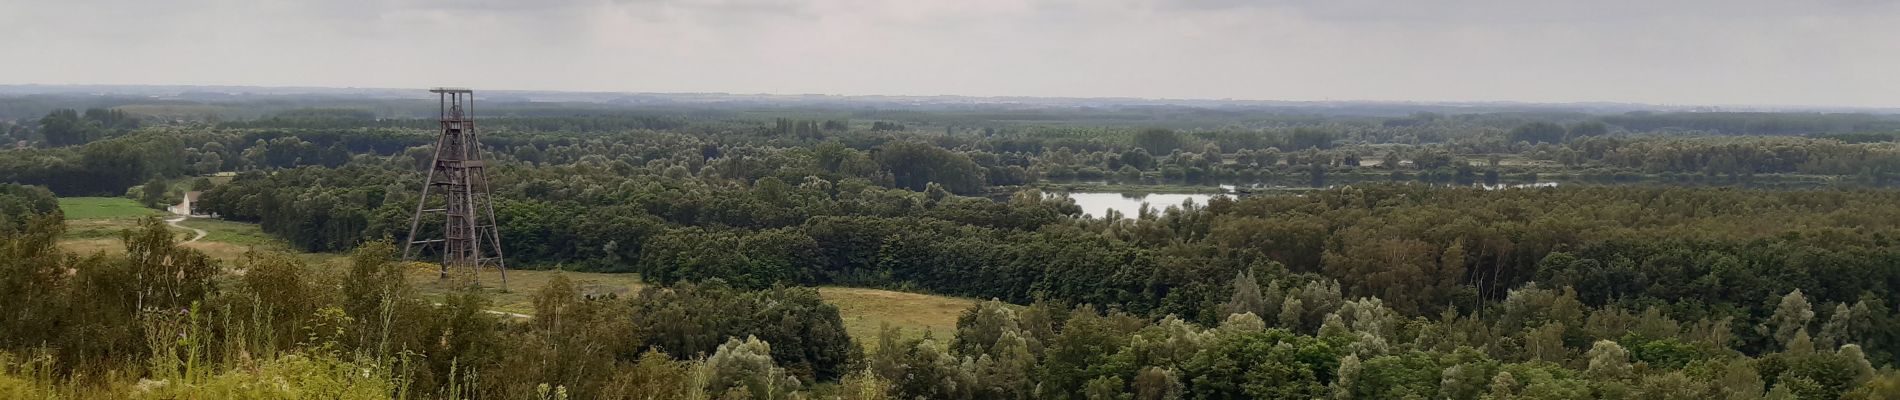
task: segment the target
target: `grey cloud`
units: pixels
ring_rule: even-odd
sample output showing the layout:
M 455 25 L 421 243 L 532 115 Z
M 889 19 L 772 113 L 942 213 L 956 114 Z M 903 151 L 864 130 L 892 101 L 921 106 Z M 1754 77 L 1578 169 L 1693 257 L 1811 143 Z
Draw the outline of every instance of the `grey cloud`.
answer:
M 0 54 L 32 55 L 34 62 L 0 62 L 0 83 L 130 83 L 422 87 L 440 85 L 561 90 L 1175 97 L 1278 99 L 1610 101 L 1900 106 L 1900 48 L 1889 41 L 1900 33 L 1900 1 L 1553 0 L 1325 1 L 1261 0 L 467 0 L 180 0 L 161 2 L 122 0 L 0 0 Z M 463 54 L 469 64 L 442 69 L 437 54 Z
M 1686 20 L 1709 18 L 1742 19 L 1783 19 L 1804 16 L 1835 16 L 1874 12 L 1893 12 L 1900 9 L 1900 3 L 1877 0 L 1793 1 L 1771 0 L 1606 0 L 1584 1 L 1527 0 L 1227 0 L 1157 0 L 1157 8 L 1196 11 L 1231 11 L 1255 9 L 1286 10 L 1321 20 L 1351 22 L 1478 23 L 1510 24 L 1517 23 L 1563 23 Z

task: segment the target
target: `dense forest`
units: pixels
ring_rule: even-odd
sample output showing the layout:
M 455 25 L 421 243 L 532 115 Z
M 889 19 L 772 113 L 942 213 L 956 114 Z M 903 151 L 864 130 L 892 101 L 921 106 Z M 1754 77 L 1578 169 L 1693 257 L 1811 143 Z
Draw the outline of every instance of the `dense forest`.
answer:
M 636 273 L 651 286 L 629 296 L 587 296 L 562 278 L 533 291 L 535 312 L 522 319 L 489 312 L 489 293 L 472 287 L 439 302 L 420 296 L 395 259 L 432 152 L 432 122 L 344 107 L 296 109 L 245 119 L 159 119 L 114 109 L 56 110 L 0 129 L 17 145 L 1 158 L 0 301 L 0 396 L 79 398 L 875 398 L 1802 399 L 1900 398 L 1900 268 L 1899 122 L 1884 115 L 1777 113 L 1526 113 L 1323 115 L 1138 109 L 1118 112 L 628 110 L 506 108 L 481 121 L 501 233 L 511 264 L 531 268 Z M 200 190 L 199 211 L 258 226 L 303 252 L 350 253 L 347 268 L 320 268 L 293 255 L 262 252 L 222 261 L 182 246 L 156 218 L 122 233 L 124 254 L 76 254 L 57 247 L 66 227 L 55 197 L 129 196 L 163 206 L 183 190 Z M 987 299 L 962 314 L 953 337 L 847 337 L 837 309 L 817 296 L 813 286 L 873 287 Z M 1234 195 L 1127 215 L 1085 216 L 1064 188 L 1214 190 L 1235 185 Z

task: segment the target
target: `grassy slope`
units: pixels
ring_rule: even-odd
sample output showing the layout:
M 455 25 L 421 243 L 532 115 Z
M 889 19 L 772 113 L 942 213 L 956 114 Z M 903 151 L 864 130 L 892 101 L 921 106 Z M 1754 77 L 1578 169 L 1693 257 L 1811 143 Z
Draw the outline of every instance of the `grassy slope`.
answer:
M 534 293 L 549 282 L 557 274 L 563 274 L 578 287 L 583 294 L 597 296 L 615 295 L 624 298 L 636 295 L 643 286 L 636 274 L 625 274 L 532 270 L 507 270 L 508 291 L 501 291 L 500 281 L 501 273 L 490 268 L 478 274 L 478 279 L 489 295 L 495 310 L 514 313 L 529 314 L 533 312 L 532 297 Z M 434 264 L 414 264 L 408 274 L 411 281 L 418 289 L 433 296 L 439 296 L 459 288 L 455 280 L 442 280 Z
M 82 254 L 101 252 L 112 254 L 123 252 L 123 246 L 119 238 L 119 232 L 136 226 L 141 217 L 165 215 L 162 211 L 146 208 L 132 200 L 120 198 L 60 198 L 60 206 L 67 219 L 67 231 L 60 243 L 65 250 Z M 190 219 L 179 223 L 183 226 L 207 230 L 208 235 L 198 242 L 183 244 L 217 258 L 229 260 L 236 259 L 251 249 L 288 251 L 289 247 L 281 241 L 264 233 L 254 224 L 208 219 Z M 174 228 L 182 241 L 190 238 L 191 231 Z
M 145 207 L 130 199 L 111 197 L 68 197 L 58 199 L 60 208 L 64 213 L 67 219 L 78 220 L 122 219 L 127 220 L 134 220 L 140 217 L 151 215 L 162 215 L 161 211 Z
M 837 287 L 819 287 L 819 293 L 827 302 L 838 307 L 848 334 L 865 345 L 867 351 L 874 351 L 875 341 L 882 325 L 887 323 L 902 330 L 904 337 L 922 337 L 927 332 L 945 345 L 954 336 L 957 317 L 977 302 L 971 299 L 872 289 Z M 557 274 L 564 274 L 578 285 L 583 293 L 599 296 L 613 294 L 623 298 L 636 295 L 644 285 L 635 274 L 598 273 L 536 270 L 512 270 L 507 273 L 510 292 L 499 291 L 500 275 L 496 270 L 485 270 L 477 276 L 484 287 L 488 288 L 496 310 L 513 313 L 532 314 L 532 294 Z M 440 296 L 459 287 L 452 282 L 439 279 L 439 272 L 430 265 L 419 264 L 408 275 L 419 289 L 433 296 Z
M 821 297 L 839 308 L 847 333 L 862 344 L 867 352 L 875 352 L 876 339 L 883 324 L 887 324 L 901 329 L 904 337 L 922 337 L 927 332 L 940 343 L 946 345 L 954 335 L 958 316 L 975 304 L 976 300 L 971 299 L 872 289 L 836 287 L 819 288 Z
M 59 244 L 65 250 L 82 254 L 91 254 L 96 252 L 117 253 L 124 252 L 119 239 L 119 231 L 135 226 L 140 217 L 163 215 L 161 211 L 147 208 L 130 199 L 107 197 L 71 197 L 58 199 L 60 208 L 67 220 L 67 230 Z
M 976 302 L 970 299 L 861 288 L 821 287 L 818 292 L 826 301 L 838 307 L 849 335 L 863 343 L 868 351 L 873 351 L 880 327 L 887 323 L 902 330 L 905 337 L 921 337 L 927 332 L 945 344 L 954 336 L 956 317 Z M 140 217 L 163 214 L 122 198 L 62 198 L 61 206 L 68 216 L 68 232 L 60 244 L 66 250 L 86 254 L 103 251 L 110 253 L 124 252 L 117 232 L 134 226 Z M 622 274 L 532 270 L 508 270 L 508 291 L 500 291 L 500 274 L 492 269 L 477 275 L 480 282 L 488 289 L 496 311 L 525 314 L 532 313 L 532 294 L 559 273 L 576 282 L 583 293 L 600 296 L 612 294 L 625 298 L 636 295 L 643 286 L 636 274 Z M 206 230 L 209 234 L 199 242 L 185 244 L 220 259 L 234 260 L 250 249 L 294 252 L 280 240 L 266 234 L 255 224 L 209 219 L 188 219 L 180 225 Z M 456 288 L 454 284 L 440 280 L 432 265 L 416 264 L 409 275 L 416 287 L 431 296 L 440 296 Z M 308 263 L 339 269 L 347 267 L 347 257 L 338 254 L 296 253 Z M 189 238 L 189 231 L 178 230 L 182 240 Z

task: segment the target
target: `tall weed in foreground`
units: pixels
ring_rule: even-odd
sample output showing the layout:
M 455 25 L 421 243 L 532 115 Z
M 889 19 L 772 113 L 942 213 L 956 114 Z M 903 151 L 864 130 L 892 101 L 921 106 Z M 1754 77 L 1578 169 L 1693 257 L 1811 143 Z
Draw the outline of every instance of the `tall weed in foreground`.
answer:
M 52 359 L 50 355 L 29 358 L 24 360 L 16 360 L 12 354 L 0 350 L 0 398 L 9 399 L 37 399 L 54 398 L 53 377 L 48 364 Z
M 253 365 L 236 367 L 219 374 L 194 379 L 161 382 L 151 381 L 142 382 L 130 398 L 136 399 L 387 399 L 397 392 L 390 371 L 384 367 L 371 363 L 346 361 L 326 354 L 292 354 Z

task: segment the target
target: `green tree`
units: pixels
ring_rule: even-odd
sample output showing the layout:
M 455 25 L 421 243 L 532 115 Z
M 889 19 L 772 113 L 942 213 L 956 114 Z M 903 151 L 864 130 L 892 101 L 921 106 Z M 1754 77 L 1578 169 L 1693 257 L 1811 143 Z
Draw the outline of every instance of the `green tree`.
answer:
M 1116 312 L 1106 316 L 1100 315 L 1093 307 L 1083 306 L 1074 310 L 1057 335 L 1049 341 L 1044 354 L 1041 396 L 1047 398 L 1072 398 L 1094 378 L 1106 372 L 1100 370 L 1114 353 L 1126 346 L 1132 326 L 1128 323 L 1133 317 Z
M 985 182 L 982 169 L 966 155 L 925 143 L 910 141 L 900 141 L 884 145 L 875 152 L 877 160 L 891 176 L 896 187 L 917 191 L 923 191 L 929 183 L 938 183 L 955 194 L 975 194 L 981 191 Z
M 1596 121 L 1586 121 L 1577 123 L 1568 128 L 1567 134 L 1568 138 L 1576 138 L 1600 136 L 1608 133 L 1608 128 L 1606 124 Z
M 1547 122 L 1532 122 L 1515 127 L 1509 133 L 1510 139 L 1515 142 L 1528 142 L 1533 144 L 1542 143 L 1562 143 L 1568 131 L 1563 126 Z
M 900 398 L 964 399 L 971 398 L 979 387 L 976 372 L 964 367 L 976 365 L 967 358 L 958 357 L 943 352 L 934 340 L 929 338 L 901 339 L 898 329 L 885 325 L 881 331 L 876 354 L 870 361 L 870 368 L 883 379 L 893 382 L 895 395 Z
M 1792 344 L 1799 337 L 1806 337 L 1808 325 L 1815 315 L 1809 302 L 1798 288 L 1781 297 L 1779 302 L 1772 315 L 1762 328 L 1785 348 Z
M 1178 400 L 1184 398 L 1186 389 L 1179 377 L 1177 372 L 1171 369 L 1166 369 L 1155 367 L 1148 367 L 1141 370 L 1133 383 L 1134 399 L 1139 400 Z
M 1607 380 L 1620 380 L 1629 379 L 1633 373 L 1632 366 L 1629 360 L 1629 353 L 1621 346 L 1614 341 L 1604 340 L 1598 340 L 1585 355 L 1588 362 L 1587 374 L 1596 379 Z
M 1842 345 L 1861 342 L 1866 333 L 1873 324 L 1873 314 L 1866 300 L 1861 300 L 1850 307 L 1845 303 L 1839 303 L 1823 325 L 1820 334 L 1817 338 L 1817 342 L 1820 347 L 1830 349 L 1837 348 Z
M 1224 336 L 1187 363 L 1184 369 L 1183 380 L 1189 382 L 1188 397 L 1203 398 L 1313 398 L 1324 397 L 1331 393 L 1326 384 L 1333 381 L 1339 368 L 1339 360 L 1345 355 L 1337 343 L 1294 334 L 1278 328 L 1263 331 Z
M 709 372 L 706 389 L 711 393 L 729 397 L 731 393 L 746 393 L 745 398 L 760 400 L 770 400 L 791 398 L 801 385 L 800 381 L 773 362 L 771 345 L 752 336 L 744 339 L 733 338 L 718 347 L 705 363 Z
M 729 338 L 751 336 L 771 344 L 772 358 L 789 373 L 807 382 L 836 380 L 847 371 L 846 365 L 851 353 L 851 343 L 845 332 L 836 307 L 825 303 L 815 289 L 776 287 L 768 290 L 748 291 L 733 289 L 716 281 L 700 285 L 684 284 L 666 288 L 652 287 L 641 292 L 632 309 L 632 331 L 638 333 L 640 345 L 686 356 L 711 353 Z
M 1184 141 L 1180 134 L 1168 129 L 1160 128 L 1148 128 L 1138 131 L 1133 138 L 1133 144 L 1137 147 L 1145 150 L 1149 154 L 1167 154 L 1183 147 Z M 1124 154 L 1124 162 L 1128 161 Z
M 350 318 L 360 324 L 351 331 L 357 334 L 355 342 L 360 348 L 377 350 L 376 354 L 390 354 L 401 349 L 389 347 L 390 343 L 387 339 L 400 329 L 399 325 L 406 325 L 399 312 L 404 308 L 402 303 L 408 300 L 413 291 L 401 266 L 394 261 L 395 251 L 394 245 L 386 241 L 377 241 L 359 247 L 351 254 L 349 268 L 342 283 L 342 308 Z
M 1331 129 L 1311 127 L 1299 127 L 1291 130 L 1285 137 L 1288 151 L 1315 149 L 1330 149 L 1339 135 Z
M 1156 162 L 1150 151 L 1144 148 L 1138 147 L 1134 147 L 1120 154 L 1120 160 L 1125 164 L 1124 167 L 1131 167 L 1138 171 L 1144 171 L 1151 170 L 1156 166 Z
M 83 119 L 77 111 L 72 109 L 58 109 L 51 112 L 39 120 L 40 130 L 48 145 L 55 147 L 82 145 L 101 138 L 102 134 L 97 124 Z
M 999 301 L 993 299 L 972 306 L 959 317 L 956 324 L 957 332 L 951 343 L 951 349 L 954 354 L 970 356 L 986 355 L 1001 356 L 989 352 L 997 348 L 998 344 L 1006 334 L 1021 337 L 1024 333 L 1020 327 L 1016 313 Z
M 1250 270 L 1241 272 L 1232 280 L 1232 294 L 1229 300 L 1220 306 L 1220 313 L 1223 317 L 1230 314 L 1252 313 L 1257 316 L 1270 315 L 1266 302 L 1257 281 Z
M 169 184 L 164 180 L 155 178 L 140 187 L 138 199 L 142 205 L 152 208 L 165 208 L 169 192 Z
M 57 199 L 52 192 L 44 187 L 0 183 L 0 234 L 15 233 L 24 233 L 32 220 L 40 218 L 49 218 L 57 222 L 63 218 L 63 213 L 58 207 Z

